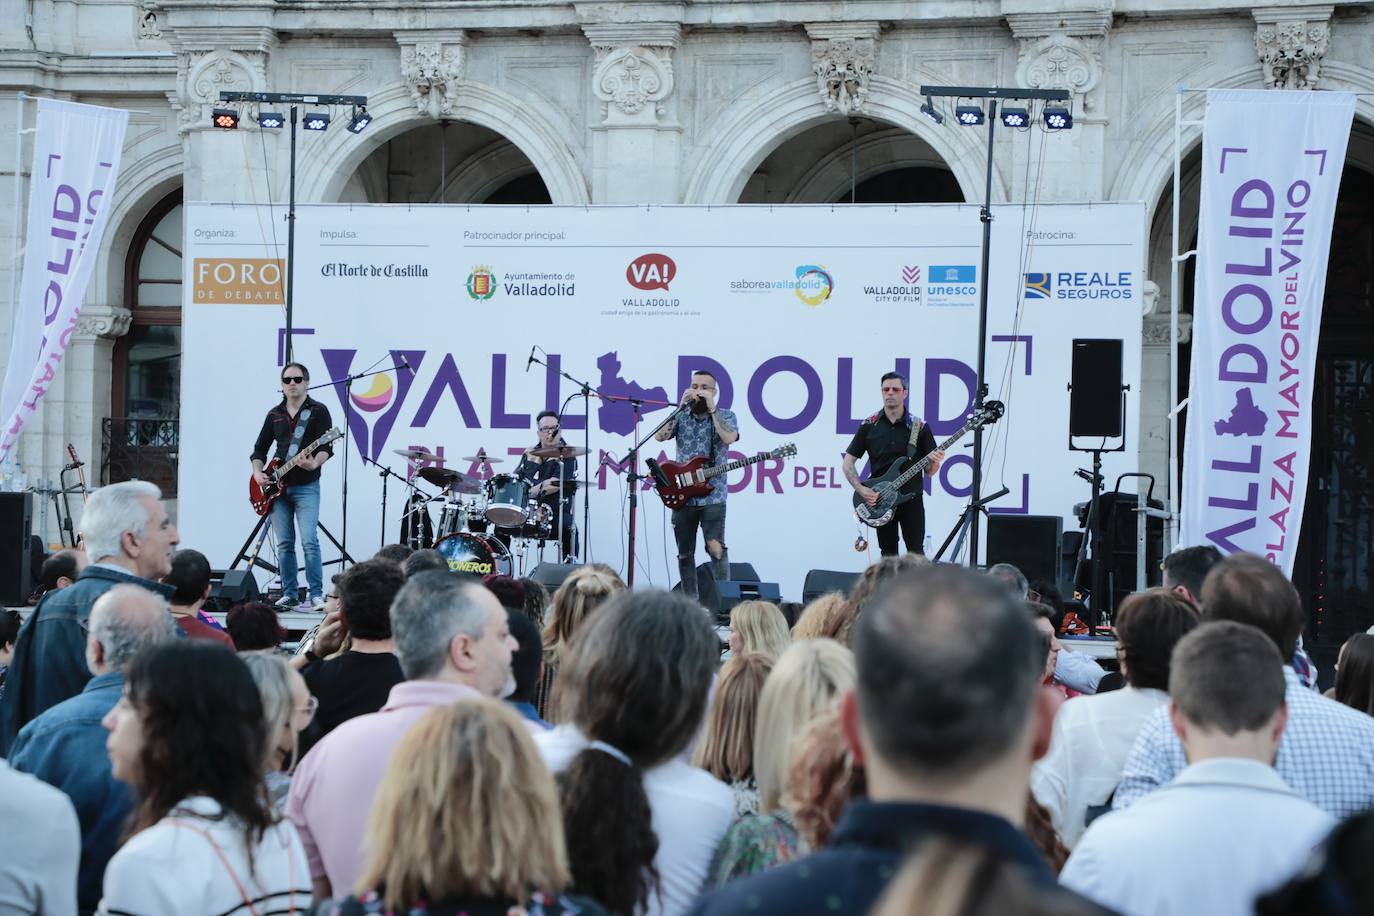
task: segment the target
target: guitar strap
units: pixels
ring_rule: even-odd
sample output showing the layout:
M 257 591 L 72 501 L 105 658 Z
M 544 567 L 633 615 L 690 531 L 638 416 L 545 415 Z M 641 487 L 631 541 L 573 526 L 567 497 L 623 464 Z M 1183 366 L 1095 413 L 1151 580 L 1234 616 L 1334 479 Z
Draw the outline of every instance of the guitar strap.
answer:
M 918 439 L 920 431 L 924 425 L 923 421 L 916 418 L 912 417 L 911 431 L 906 451 L 906 457 L 913 460 L 916 456 Z
M 288 447 L 286 456 L 282 460 L 283 464 L 292 459 L 300 450 L 304 433 L 310 417 L 311 408 L 307 402 L 295 418 L 294 429 Z

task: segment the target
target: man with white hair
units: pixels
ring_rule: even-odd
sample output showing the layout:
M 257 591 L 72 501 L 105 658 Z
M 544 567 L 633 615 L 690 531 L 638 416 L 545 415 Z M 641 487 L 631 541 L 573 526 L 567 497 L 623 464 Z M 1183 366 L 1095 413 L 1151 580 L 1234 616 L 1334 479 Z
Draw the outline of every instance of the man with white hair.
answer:
M 128 786 L 114 778 L 106 745 L 108 734 L 101 722 L 123 695 L 123 669 L 142 648 L 177 638 L 177 631 L 168 602 L 159 595 L 133 584 L 117 584 L 96 600 L 90 612 L 86 656 L 91 677 L 80 694 L 54 706 L 24 726 L 10 748 L 9 763 L 17 771 L 30 774 L 65 792 L 74 807 L 80 824 L 81 857 L 77 897 L 78 913 L 93 913 L 101 899 L 104 868 L 117 849 L 134 801 Z
M 90 612 L 97 598 L 118 584 L 133 584 L 170 599 L 174 589 L 157 581 L 169 573 L 179 534 L 162 506 L 160 489 L 148 482 L 131 481 L 100 488 L 90 496 L 80 522 L 86 550 L 92 561 L 72 586 L 46 595 L 19 632 L 0 707 L 0 755 L 5 754 L 21 727 L 51 707 L 80 693 L 91 676 L 85 656 Z

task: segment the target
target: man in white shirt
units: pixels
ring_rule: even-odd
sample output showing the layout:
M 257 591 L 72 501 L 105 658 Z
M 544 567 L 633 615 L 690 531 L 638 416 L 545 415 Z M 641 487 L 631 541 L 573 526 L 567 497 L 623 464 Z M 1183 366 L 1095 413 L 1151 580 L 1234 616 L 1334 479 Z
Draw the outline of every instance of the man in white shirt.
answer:
M 1185 749 L 1188 765 L 1173 781 L 1126 809 L 1103 816 L 1089 827 L 1060 874 L 1061 884 L 1127 916 L 1168 916 L 1193 912 L 1210 916 L 1250 916 L 1255 897 L 1293 876 L 1336 821 L 1288 787 L 1272 767 L 1288 717 L 1283 660 L 1273 642 L 1253 626 L 1227 621 L 1205 624 L 1181 640 L 1173 654 L 1169 684 L 1171 725 Z
M 1128 596 L 1121 606 L 1114 622 L 1118 658 L 1128 686 L 1121 690 L 1070 699 L 1057 713 L 1049 753 L 1034 765 L 1031 786 L 1036 798 L 1046 809 L 1065 846 L 1072 849 L 1084 831 L 1090 809 L 1108 803 L 1121 777 L 1122 769 L 1142 724 L 1156 709 L 1166 704 L 1171 655 L 1179 640 L 1199 624 L 1197 610 L 1182 597 L 1159 587 Z

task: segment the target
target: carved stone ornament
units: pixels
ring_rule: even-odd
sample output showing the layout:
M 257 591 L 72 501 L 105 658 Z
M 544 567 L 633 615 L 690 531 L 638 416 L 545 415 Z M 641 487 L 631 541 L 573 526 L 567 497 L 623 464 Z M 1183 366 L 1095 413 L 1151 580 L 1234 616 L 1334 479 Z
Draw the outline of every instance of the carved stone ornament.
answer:
M 198 128 L 210 129 L 211 109 L 219 105 L 219 96 L 222 91 L 264 91 L 266 82 L 266 53 L 253 51 L 240 51 L 219 48 L 211 50 L 197 49 L 183 52 L 178 55 L 178 95 L 180 99 L 180 131 Z
M 1257 25 L 1255 41 L 1265 87 L 1271 89 L 1311 90 L 1317 88 L 1321 64 L 1329 45 L 1331 7 L 1272 12 L 1256 10 L 1254 14 Z M 1290 18 L 1296 13 L 1305 14 L 1303 18 Z
M 466 36 L 460 32 L 443 35 L 432 35 L 411 42 L 399 32 L 397 37 L 401 44 L 401 74 L 419 111 L 436 120 L 453 114 L 456 104 L 458 90 L 464 69 Z
M 876 69 L 878 31 L 876 23 L 850 23 L 843 26 L 807 25 L 807 31 L 812 40 L 812 70 L 816 78 L 818 92 L 827 111 L 837 112 L 843 116 L 862 112 L 870 90 L 870 83 Z
M 1081 99 L 1084 112 L 1096 108 L 1096 101 L 1090 94 L 1100 83 L 1103 72 L 1102 52 L 1106 34 L 1111 25 L 1111 14 L 1104 11 L 1086 10 L 1055 13 L 1031 13 L 1013 14 L 1006 17 L 1019 46 L 1016 78 L 1018 85 L 1027 88 L 1068 90 Z
M 119 306 L 109 305 L 84 305 L 79 313 L 74 334 L 75 338 L 89 340 L 99 338 L 112 339 L 122 336 L 128 332 L 131 323 L 132 311 Z
M 145 2 L 137 11 L 138 19 L 138 37 L 142 40 L 154 40 L 162 38 L 157 12 Z
M 1162 317 L 1152 315 L 1144 320 L 1142 326 L 1142 345 L 1149 347 L 1165 347 L 1169 346 L 1170 323 L 1167 315 Z M 1193 316 L 1181 313 L 1178 317 L 1178 341 L 1180 345 L 1188 343 L 1191 339 L 1191 328 Z
M 639 120 L 649 117 L 655 120 L 665 115 L 664 101 L 671 95 L 675 85 L 672 61 L 673 48 L 669 46 L 649 46 L 613 47 L 595 44 L 597 63 L 593 78 L 593 92 L 602 103 L 604 117 L 611 120 L 613 113 Z

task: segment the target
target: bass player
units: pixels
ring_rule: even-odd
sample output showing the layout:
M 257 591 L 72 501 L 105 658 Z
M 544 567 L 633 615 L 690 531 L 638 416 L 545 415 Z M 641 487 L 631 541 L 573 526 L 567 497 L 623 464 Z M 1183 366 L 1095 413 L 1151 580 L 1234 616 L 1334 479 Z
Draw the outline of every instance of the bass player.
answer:
M 710 371 L 699 370 L 692 373 L 689 387 L 685 390 L 678 411 L 654 437 L 659 441 L 676 440 L 676 461 L 687 461 L 699 456 L 707 456 L 707 467 L 714 466 L 727 460 L 729 446 L 739 440 L 738 422 L 734 412 L 717 407 L 718 388 L 716 379 Z M 672 521 L 677 547 L 681 587 L 684 595 L 696 599 L 698 595 L 695 563 L 697 531 L 700 527 L 713 567 L 715 580 L 729 579 L 728 554 L 724 534 L 728 487 L 725 474 L 712 478 L 710 495 L 691 498 L 685 506 L 672 512 Z
M 861 483 L 856 467 L 856 462 L 867 454 L 871 462 L 871 477 L 883 476 L 898 459 L 918 460 L 934 451 L 928 474 L 934 476 L 944 458 L 944 452 L 935 452 L 936 442 L 928 424 L 910 414 L 905 405 L 908 390 L 905 378 L 895 371 L 884 374 L 881 379 L 883 409 L 863 421 L 845 451 L 842 472 L 856 492 L 871 506 L 877 502 L 879 494 Z M 898 525 L 908 553 L 924 554 L 925 523 L 922 492 L 923 476 L 918 474 L 902 488 L 902 492 L 914 492 L 917 497 L 898 506 L 891 521 L 876 529 L 881 556 L 895 556 L 898 552 Z
M 296 555 L 296 534 L 299 529 L 304 557 L 309 606 L 318 609 L 324 608 L 323 570 L 318 534 L 321 466 L 333 455 L 332 446 L 325 444 L 303 459 L 285 475 L 283 493 L 272 503 L 270 521 L 276 548 L 283 595 L 276 605 L 279 610 L 297 607 L 299 585 Z M 269 483 L 264 471 L 269 446 L 275 443 L 275 454 L 284 463 L 296 455 L 304 445 L 316 441 L 332 426 L 330 413 L 324 404 L 308 396 L 309 371 L 302 364 L 292 362 L 283 367 L 281 377 L 282 401 L 267 413 L 251 455 L 253 475 L 260 487 Z

